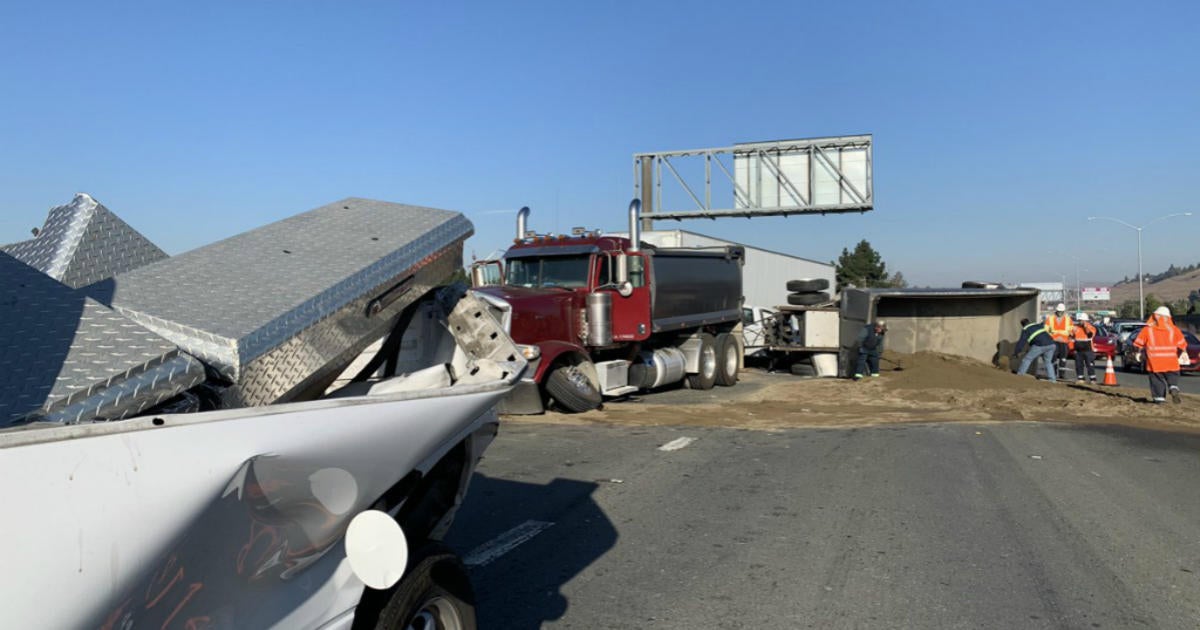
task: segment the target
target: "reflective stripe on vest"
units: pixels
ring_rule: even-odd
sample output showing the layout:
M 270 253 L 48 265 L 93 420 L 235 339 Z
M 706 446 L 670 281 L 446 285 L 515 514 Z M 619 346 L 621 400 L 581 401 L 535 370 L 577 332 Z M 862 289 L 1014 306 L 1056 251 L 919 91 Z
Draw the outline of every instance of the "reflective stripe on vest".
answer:
M 1034 339 L 1040 334 L 1049 334 L 1044 327 L 1040 327 L 1027 337 L 1027 343 L 1032 344 Z
M 1160 358 L 1164 360 L 1173 360 L 1177 359 L 1179 347 L 1178 342 L 1176 338 L 1175 329 L 1171 328 L 1164 330 L 1151 326 L 1147 326 L 1147 336 L 1146 353 L 1148 357 L 1153 357 Z M 1166 333 L 1166 339 L 1160 339 L 1163 333 Z

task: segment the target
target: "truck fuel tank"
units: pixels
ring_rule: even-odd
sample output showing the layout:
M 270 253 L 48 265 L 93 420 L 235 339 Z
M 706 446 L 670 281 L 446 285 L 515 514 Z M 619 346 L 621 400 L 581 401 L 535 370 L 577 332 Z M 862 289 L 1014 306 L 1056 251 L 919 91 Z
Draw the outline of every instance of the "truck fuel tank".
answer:
M 587 345 L 594 346 L 606 346 L 612 344 L 613 340 L 612 323 L 612 294 L 607 292 L 592 292 L 587 295 L 586 300 L 587 334 Z

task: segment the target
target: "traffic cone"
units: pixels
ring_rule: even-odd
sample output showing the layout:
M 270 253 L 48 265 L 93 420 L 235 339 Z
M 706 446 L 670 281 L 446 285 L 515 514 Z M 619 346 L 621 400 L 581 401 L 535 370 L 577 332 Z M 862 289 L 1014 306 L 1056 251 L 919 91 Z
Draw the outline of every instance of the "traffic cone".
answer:
M 1117 386 L 1118 384 L 1111 355 L 1107 355 L 1107 359 L 1104 379 L 1101 385 L 1108 386 Z

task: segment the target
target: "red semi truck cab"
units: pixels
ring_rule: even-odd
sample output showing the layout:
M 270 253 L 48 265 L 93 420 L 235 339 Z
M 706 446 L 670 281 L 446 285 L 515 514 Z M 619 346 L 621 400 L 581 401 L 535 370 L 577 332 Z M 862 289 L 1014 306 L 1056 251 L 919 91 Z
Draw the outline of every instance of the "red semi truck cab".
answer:
M 735 384 L 743 356 L 739 338 L 731 333 L 740 323 L 743 250 L 739 247 L 701 248 L 653 248 L 639 243 L 640 205 L 636 200 L 630 205 L 630 237 L 606 235 L 576 227 L 572 235 L 538 235 L 525 231 L 527 207 L 518 212 L 518 236 L 500 261 L 483 261 L 472 266 L 473 291 L 485 301 L 533 366 L 525 380 L 501 406 L 507 413 L 541 413 L 548 403 L 569 413 L 597 408 L 603 399 L 685 380 L 695 389 Z

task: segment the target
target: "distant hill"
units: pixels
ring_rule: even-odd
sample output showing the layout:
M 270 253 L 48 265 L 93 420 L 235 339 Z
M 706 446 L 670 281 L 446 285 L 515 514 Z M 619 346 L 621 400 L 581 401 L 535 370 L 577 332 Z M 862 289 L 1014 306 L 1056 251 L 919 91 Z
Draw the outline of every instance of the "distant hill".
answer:
M 1187 298 L 1192 291 L 1200 290 L 1200 269 L 1194 269 L 1153 282 L 1147 281 L 1143 284 L 1145 295 L 1153 294 L 1162 301 L 1170 302 Z M 1127 300 L 1137 301 L 1138 297 L 1138 285 L 1135 277 L 1129 283 L 1121 282 L 1111 286 L 1111 300 L 1110 304 L 1115 305 Z

